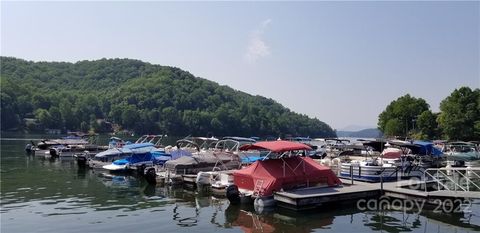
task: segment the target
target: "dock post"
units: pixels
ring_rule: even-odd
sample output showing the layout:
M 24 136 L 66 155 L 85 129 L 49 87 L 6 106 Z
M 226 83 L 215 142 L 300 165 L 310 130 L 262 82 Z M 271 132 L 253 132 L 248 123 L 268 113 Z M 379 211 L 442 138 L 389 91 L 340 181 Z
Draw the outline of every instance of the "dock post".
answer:
M 167 173 L 167 177 L 166 182 L 167 184 L 171 184 L 170 179 L 170 171 L 168 168 Z
M 469 192 L 470 191 L 469 186 L 469 182 L 470 180 L 467 175 L 466 179 L 467 183 L 467 192 Z M 467 171 L 468 173 L 468 169 L 467 167 Z
M 424 187 L 424 191 L 426 194 L 427 190 L 427 178 L 426 173 L 427 175 L 427 170 L 425 170 L 423 175 Z
M 353 177 L 353 168 L 351 164 L 350 166 L 350 172 L 351 184 L 353 185 L 354 184 Z
M 383 195 L 383 176 L 381 173 L 380 178 L 380 186 L 381 192 Z

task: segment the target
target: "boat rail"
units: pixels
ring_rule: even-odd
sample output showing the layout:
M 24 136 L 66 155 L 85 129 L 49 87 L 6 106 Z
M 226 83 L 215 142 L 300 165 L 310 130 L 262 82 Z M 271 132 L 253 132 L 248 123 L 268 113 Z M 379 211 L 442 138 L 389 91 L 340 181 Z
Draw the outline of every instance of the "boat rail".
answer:
M 436 183 L 437 187 L 437 190 L 443 190 L 455 192 L 478 192 L 480 196 L 480 181 L 475 182 L 474 178 L 475 179 L 480 180 L 480 167 L 453 167 L 449 168 L 445 167 L 446 168 L 429 168 L 425 170 L 423 180 L 431 182 Z M 427 192 L 427 187 L 425 184 L 425 192 Z

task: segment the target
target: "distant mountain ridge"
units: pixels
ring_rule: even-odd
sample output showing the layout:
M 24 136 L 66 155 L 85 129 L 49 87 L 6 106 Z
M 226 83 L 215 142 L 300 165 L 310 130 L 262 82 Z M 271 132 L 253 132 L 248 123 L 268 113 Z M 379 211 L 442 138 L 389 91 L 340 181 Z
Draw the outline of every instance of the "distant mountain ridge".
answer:
M 353 132 L 360 131 L 365 129 L 376 128 L 376 126 L 372 125 L 361 125 L 351 124 L 353 125 L 348 125 L 342 128 L 337 128 L 337 131 L 346 131 Z
M 340 137 L 348 137 L 367 138 L 379 138 L 383 136 L 382 132 L 376 128 L 368 128 L 370 129 L 365 129 L 357 131 L 337 131 L 337 136 Z

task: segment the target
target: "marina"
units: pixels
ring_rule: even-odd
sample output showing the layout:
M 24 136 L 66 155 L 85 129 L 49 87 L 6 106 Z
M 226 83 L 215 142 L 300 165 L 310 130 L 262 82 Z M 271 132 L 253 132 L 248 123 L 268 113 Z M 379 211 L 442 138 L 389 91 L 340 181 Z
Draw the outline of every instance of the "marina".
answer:
M 259 213 L 252 207 L 244 205 L 230 205 L 225 196 L 218 196 L 181 186 L 157 185 L 150 185 L 141 177 L 126 175 L 112 175 L 97 170 L 79 169 L 74 159 L 61 158 L 53 160 L 40 157 L 26 156 L 21 152 L 26 140 L 2 140 L 2 220 L 2 232 L 19 232 L 30 228 L 21 222 L 35 222 L 38 232 L 54 231 L 75 232 L 101 228 L 110 231 L 120 228 L 133 231 L 140 228 L 145 232 L 159 232 L 158 226 L 162 224 L 162 230 L 173 232 L 195 231 L 200 232 L 222 231 L 245 232 L 273 232 L 277 230 L 301 232 L 341 232 L 349 230 L 345 226 L 355 226 L 361 232 L 379 231 L 396 232 L 408 229 L 413 232 L 423 232 L 433 230 L 443 232 L 474 232 L 480 230 L 480 203 L 473 201 L 470 212 L 451 214 L 445 213 L 439 214 L 430 209 L 424 209 L 419 213 L 392 209 L 360 211 L 353 203 L 326 204 L 315 209 L 296 211 L 280 206 Z M 378 190 L 378 184 L 355 181 L 353 183 L 366 190 Z M 342 182 L 348 188 L 351 180 L 342 178 Z M 70 222 L 65 227 L 59 227 L 58 221 Z M 23 169 L 25 176 L 19 176 L 15 174 Z M 389 185 L 384 182 L 384 190 Z M 371 195 L 381 195 L 377 191 Z
M 113 230 L 122 227 L 126 229 L 135 229 L 142 228 L 144 232 L 156 232 L 158 224 L 163 224 L 164 228 L 175 232 L 192 231 L 209 232 L 215 229 L 229 229 L 239 232 L 250 231 L 271 232 L 275 229 L 302 229 L 310 231 L 341 231 L 343 223 L 353 224 L 361 231 L 376 231 L 382 229 L 410 229 L 414 232 L 422 232 L 426 229 L 440 228 L 446 231 L 473 232 L 480 229 L 480 202 L 472 201 L 471 212 L 456 213 L 452 218 L 450 213 L 436 214 L 431 210 L 423 210 L 419 214 L 392 209 L 360 211 L 351 200 L 360 199 L 371 200 L 381 196 L 380 184 L 353 180 L 342 178 L 343 187 L 326 188 L 319 187 L 294 191 L 276 192 L 275 199 L 297 200 L 304 207 L 310 207 L 314 203 L 323 203 L 315 208 L 294 208 L 285 200 L 277 204 L 273 210 L 254 208 L 249 205 L 231 205 L 225 195 L 216 195 L 212 192 L 199 191 L 194 187 L 195 179 L 190 175 L 185 181 L 193 185 L 151 185 L 141 176 L 134 176 L 126 174 L 112 174 L 96 169 L 79 169 L 75 159 L 58 158 L 54 160 L 42 157 L 26 156 L 21 152 L 25 141 L 2 140 L 2 232 L 17 232 L 33 226 L 15 223 L 27 219 L 36 225 L 40 232 L 56 229 L 60 229 L 64 232 L 78 232 L 74 229 L 88 230 L 90 226 Z M 383 186 L 384 196 L 391 197 L 395 196 L 393 183 L 385 182 Z M 412 222 L 401 220 L 405 214 L 421 221 L 420 226 L 412 228 Z M 67 228 L 59 228 L 52 221 L 78 219 L 69 224 Z M 26 166 L 26 173 L 15 173 L 20 166 Z M 429 193 L 432 197 L 445 196 L 434 191 Z M 326 199 L 318 200 L 323 195 L 341 202 Z M 324 210 L 332 206 L 341 206 L 335 210 Z M 401 221 L 393 224 L 391 217 Z M 360 220 L 367 216 L 370 220 L 366 222 Z M 425 192 L 422 190 L 416 190 L 417 195 Z M 406 185 L 405 180 L 395 184 Z M 371 228 L 369 224 L 374 224 L 379 227 Z M 334 190 L 338 191 L 336 195 L 331 195 Z M 457 197 L 464 197 L 458 192 Z M 302 204 L 310 201 L 310 205 Z

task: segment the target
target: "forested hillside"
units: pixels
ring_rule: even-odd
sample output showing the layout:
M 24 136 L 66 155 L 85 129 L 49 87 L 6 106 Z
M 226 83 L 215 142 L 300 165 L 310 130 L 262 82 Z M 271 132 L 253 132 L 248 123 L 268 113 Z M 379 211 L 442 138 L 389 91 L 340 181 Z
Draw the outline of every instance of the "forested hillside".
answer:
M 328 137 L 335 136 L 335 132 L 326 123 L 291 111 L 273 100 L 260 96 L 254 96 L 195 76 L 178 68 L 150 64 L 138 60 L 124 59 L 104 59 L 93 61 L 81 61 L 76 63 L 54 62 L 32 62 L 10 57 L 1 57 L 1 130 L 41 130 L 45 128 L 54 128 L 68 130 L 92 130 L 98 132 L 108 131 L 107 121 L 123 129 L 132 130 L 138 133 L 164 133 L 172 135 L 221 135 L 262 136 L 271 135 L 276 136 L 288 134 L 315 137 Z

